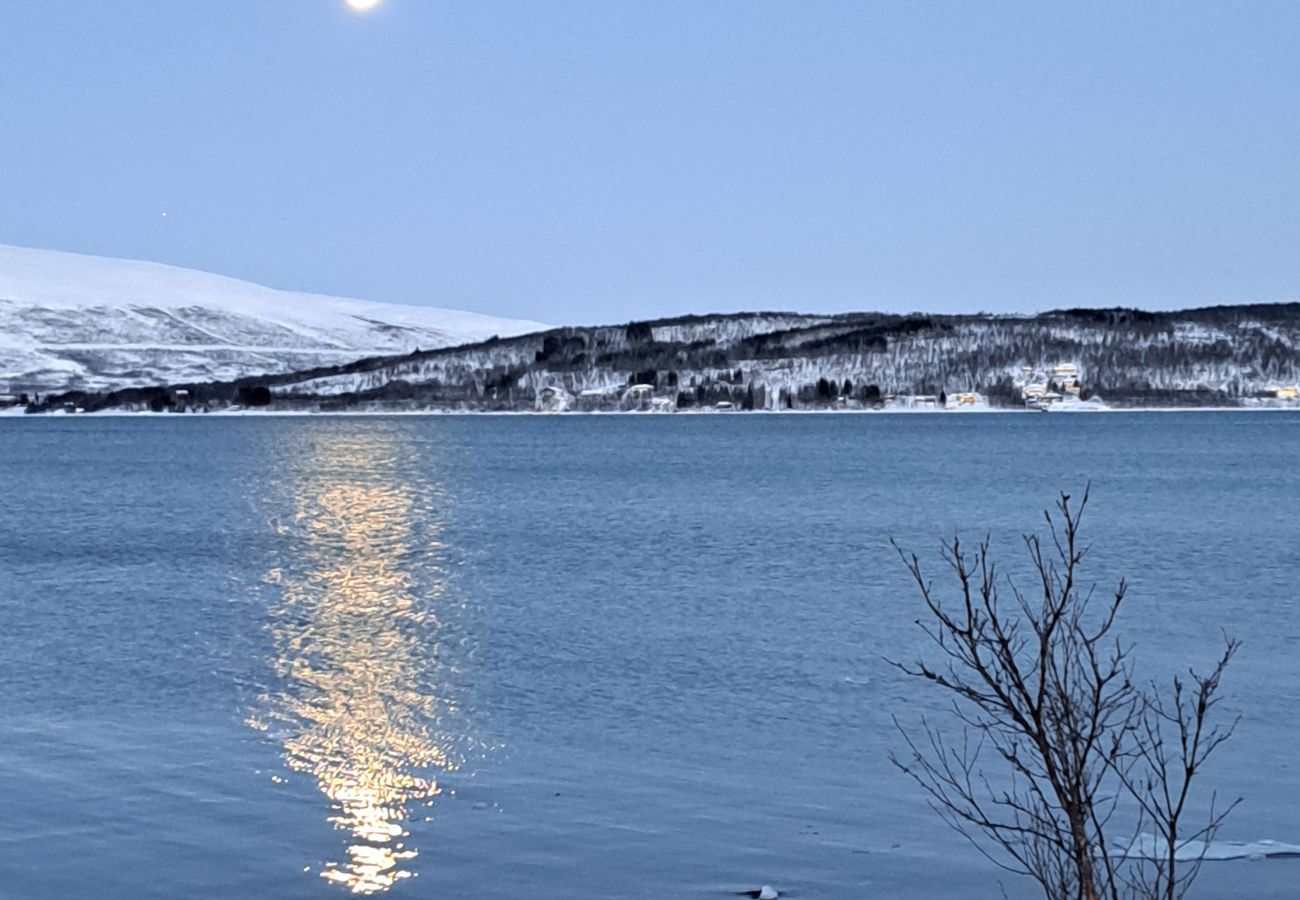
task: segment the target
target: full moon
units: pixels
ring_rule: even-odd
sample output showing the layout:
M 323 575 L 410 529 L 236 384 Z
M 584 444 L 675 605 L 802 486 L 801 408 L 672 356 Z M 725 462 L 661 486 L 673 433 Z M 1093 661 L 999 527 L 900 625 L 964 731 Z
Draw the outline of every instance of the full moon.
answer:
M 355 11 L 367 11 L 379 5 L 382 0 L 346 0 L 348 6 Z

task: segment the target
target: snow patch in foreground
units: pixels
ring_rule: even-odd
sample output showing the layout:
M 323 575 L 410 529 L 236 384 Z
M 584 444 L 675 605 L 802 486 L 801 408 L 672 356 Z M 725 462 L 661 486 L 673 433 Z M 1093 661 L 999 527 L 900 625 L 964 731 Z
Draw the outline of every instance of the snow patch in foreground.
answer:
M 1289 858 L 1300 858 L 1300 845 L 1284 843 L 1272 840 L 1259 840 L 1251 842 L 1213 841 L 1208 844 L 1199 840 L 1190 840 L 1180 844 L 1175 851 L 1175 859 L 1179 861 L 1193 861 L 1199 858 L 1212 861 L 1222 861 L 1240 859 Z M 1144 832 L 1124 849 L 1117 852 L 1117 856 L 1130 859 L 1162 859 L 1166 857 L 1168 844 L 1164 839 Z

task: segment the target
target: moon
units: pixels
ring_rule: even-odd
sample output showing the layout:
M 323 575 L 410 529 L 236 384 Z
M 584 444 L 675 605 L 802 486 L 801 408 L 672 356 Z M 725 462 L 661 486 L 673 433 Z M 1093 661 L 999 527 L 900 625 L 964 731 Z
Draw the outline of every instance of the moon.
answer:
M 381 0 L 346 0 L 348 6 L 353 10 L 359 12 L 363 12 L 368 11 L 378 6 Z

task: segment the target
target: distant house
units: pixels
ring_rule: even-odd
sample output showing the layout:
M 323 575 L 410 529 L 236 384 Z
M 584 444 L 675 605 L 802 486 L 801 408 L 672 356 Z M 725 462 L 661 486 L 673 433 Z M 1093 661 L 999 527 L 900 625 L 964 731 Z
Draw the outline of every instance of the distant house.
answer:
M 919 394 L 917 395 L 899 395 L 886 398 L 885 409 L 890 410 L 934 410 L 939 408 L 938 398 L 934 395 Z
M 620 402 L 620 408 L 625 411 L 649 411 L 653 408 L 654 392 L 654 385 L 644 384 L 636 384 L 629 387 L 622 395 Z
M 571 408 L 582 412 L 613 411 L 620 409 L 620 396 L 623 389 L 623 385 L 603 385 L 605 386 L 587 388 L 580 391 L 575 398 Z
M 1068 394 L 1076 398 L 1082 395 L 1083 388 L 1080 365 L 1073 362 L 1059 362 L 1043 366 L 1023 366 L 1020 371 L 1019 385 L 1022 398 L 1028 403 L 1035 403 L 1043 400 L 1049 392 Z
M 965 410 L 987 408 L 988 404 L 984 396 L 977 392 L 970 391 L 946 394 L 945 409 L 950 410 Z
M 562 386 L 545 386 L 536 394 L 535 409 L 540 412 L 565 412 L 572 406 L 572 396 Z

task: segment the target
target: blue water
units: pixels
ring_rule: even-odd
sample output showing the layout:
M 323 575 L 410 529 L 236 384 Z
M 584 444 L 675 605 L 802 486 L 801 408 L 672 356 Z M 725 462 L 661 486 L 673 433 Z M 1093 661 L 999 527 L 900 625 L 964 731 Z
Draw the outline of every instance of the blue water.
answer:
M 921 648 L 918 599 L 888 538 L 931 555 L 945 535 L 989 533 L 1009 563 L 1058 490 L 1093 484 L 1088 571 L 1105 586 L 1125 575 L 1131 590 L 1122 621 L 1145 674 L 1162 675 L 1214 657 L 1224 628 L 1244 642 L 1226 680 L 1223 713 L 1242 720 L 1205 779 L 1227 797 L 1245 797 L 1221 837 L 1300 842 L 1300 603 L 1297 599 L 1300 417 L 1286 414 L 1116 414 L 1092 416 L 332 417 L 3 419 L 0 432 L 0 898 L 343 897 L 351 890 L 414 897 L 723 897 L 770 882 L 795 897 L 939 897 L 1034 896 L 944 829 L 886 757 L 899 744 L 890 717 L 943 716 L 943 700 L 897 674 L 881 657 L 911 659 Z M 1207 865 L 1195 897 L 1294 896 L 1300 864 L 1274 861 Z

